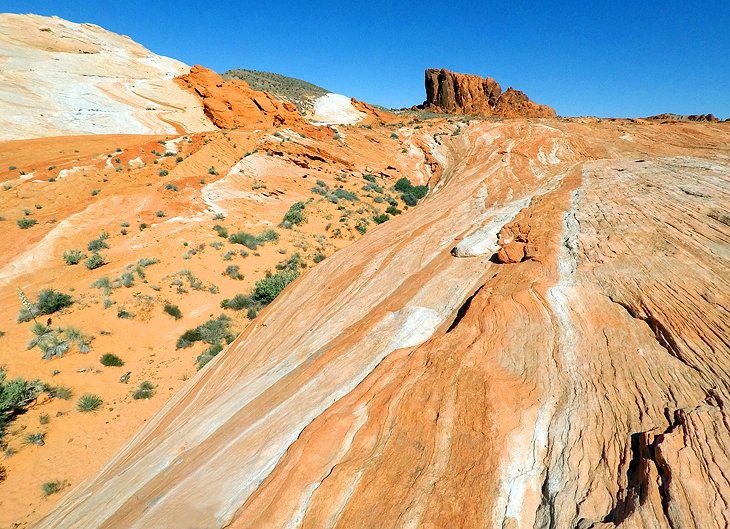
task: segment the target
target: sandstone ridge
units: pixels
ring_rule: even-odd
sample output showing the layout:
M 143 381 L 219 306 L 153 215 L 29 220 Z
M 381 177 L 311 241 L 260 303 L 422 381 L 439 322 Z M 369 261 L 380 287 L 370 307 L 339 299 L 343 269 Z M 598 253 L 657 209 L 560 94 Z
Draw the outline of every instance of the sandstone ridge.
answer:
M 75 134 L 164 134 L 207 131 L 215 128 L 204 115 L 199 100 L 173 83 L 172 78 L 188 71 L 189 67 L 179 61 L 157 55 L 127 37 L 115 34 L 92 24 L 79 24 L 53 17 L 30 15 L 0 14 L 0 54 L 2 65 L 0 72 L 0 141 Z
M 376 228 L 315 267 L 285 290 L 236 340 L 183 387 L 97 475 L 68 494 L 37 528 L 47 529 L 174 527 L 241 528 L 461 527 L 620 529 L 721 529 L 730 524 L 730 487 L 725 476 L 730 465 L 729 224 L 724 214 L 730 207 L 730 132 L 726 124 L 682 123 L 664 125 L 623 122 L 473 120 L 434 138 L 434 129 L 400 127 L 398 141 L 429 142 L 444 168 L 421 205 Z
M 226 81 L 217 73 L 202 66 L 196 65 L 191 68 L 189 73 L 179 76 L 175 80 L 178 84 L 201 99 L 205 114 L 218 128 L 231 128 L 235 127 L 247 129 L 286 125 L 303 124 L 304 120 L 293 103 L 280 101 L 269 94 L 251 89 L 245 81 L 237 79 Z
M 503 92 L 499 83 L 491 77 L 483 78 L 476 75 L 456 73 L 445 69 L 426 69 L 425 74 L 426 99 L 420 108 L 435 112 L 487 116 L 516 117 L 555 117 L 556 113 L 552 108 L 533 102 L 522 92 L 511 87 Z

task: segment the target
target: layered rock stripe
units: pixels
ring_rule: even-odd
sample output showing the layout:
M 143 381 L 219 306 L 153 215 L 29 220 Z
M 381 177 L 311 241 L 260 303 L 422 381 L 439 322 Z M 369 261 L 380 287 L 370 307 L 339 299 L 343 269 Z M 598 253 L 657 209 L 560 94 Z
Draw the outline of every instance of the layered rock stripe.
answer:
M 433 151 L 441 169 L 424 204 L 381 226 L 311 270 L 284 291 L 231 346 L 188 383 L 99 474 L 70 493 L 36 528 L 136 527 L 393 527 L 721 528 L 730 524 L 728 399 L 730 395 L 730 319 L 728 309 L 730 130 L 726 124 L 641 124 L 625 122 L 586 123 L 518 120 L 497 123 L 473 121 L 457 135 L 440 136 Z M 527 238 L 520 262 L 501 264 L 495 254 L 519 237 Z M 431 142 L 430 133 L 419 128 L 412 136 Z

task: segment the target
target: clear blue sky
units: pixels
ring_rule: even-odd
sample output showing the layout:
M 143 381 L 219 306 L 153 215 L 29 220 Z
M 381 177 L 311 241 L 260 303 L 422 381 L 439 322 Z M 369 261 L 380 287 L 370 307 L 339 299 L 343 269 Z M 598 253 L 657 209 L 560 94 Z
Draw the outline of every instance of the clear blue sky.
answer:
M 123 0 L 117 2 L 0 0 L 0 11 L 54 15 L 77 22 L 92 22 L 115 32 L 125 34 L 159 54 L 170 56 L 189 64 L 201 64 L 220 72 L 236 67 L 271 71 L 304 79 L 328 89 L 372 103 L 393 107 L 411 106 L 424 100 L 423 70 L 428 67 L 444 67 L 458 72 L 491 75 L 505 87 L 513 86 L 526 92 L 533 100 L 553 106 L 561 115 L 643 116 L 666 112 L 685 114 L 713 113 L 723 118 L 730 118 L 730 0 L 709 1 L 643 0 L 541 2 L 522 0 L 495 2 L 402 1 L 316 2 L 178 1 L 174 2 Z

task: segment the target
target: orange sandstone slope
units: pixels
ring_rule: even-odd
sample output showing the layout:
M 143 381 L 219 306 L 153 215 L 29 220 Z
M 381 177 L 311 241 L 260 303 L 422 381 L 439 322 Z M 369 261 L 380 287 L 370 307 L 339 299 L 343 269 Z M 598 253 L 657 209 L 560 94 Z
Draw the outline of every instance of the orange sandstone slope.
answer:
M 137 527 L 321 527 L 684 528 L 718 528 L 730 525 L 730 485 L 725 474 L 730 466 L 730 316 L 728 309 L 730 242 L 730 127 L 725 124 L 655 124 L 514 120 L 495 123 L 471 121 L 467 127 L 434 137 L 421 128 L 413 134 L 431 142 L 444 170 L 422 205 L 373 230 L 296 281 L 244 331 L 240 337 L 194 378 L 93 478 L 71 492 L 37 528 Z

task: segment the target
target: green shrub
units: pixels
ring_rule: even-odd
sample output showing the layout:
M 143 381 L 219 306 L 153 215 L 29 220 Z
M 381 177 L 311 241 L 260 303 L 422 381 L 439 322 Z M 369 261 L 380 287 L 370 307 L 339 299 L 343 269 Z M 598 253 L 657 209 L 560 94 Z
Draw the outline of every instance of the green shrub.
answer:
M 211 175 L 218 175 L 218 173 L 215 167 L 211 167 L 208 169 L 208 173 Z
M 166 303 L 163 308 L 164 312 L 171 316 L 176 320 L 180 320 L 183 316 L 180 309 L 177 305 Z
M 41 488 L 44 496 L 49 496 L 59 492 L 69 484 L 66 480 L 62 481 L 56 480 L 57 481 L 46 482 L 42 484 Z
M 121 319 L 132 319 L 134 318 L 134 314 L 128 311 L 122 307 L 119 307 L 117 311 L 117 317 Z
M 213 226 L 213 230 L 217 233 L 219 237 L 224 238 L 228 238 L 229 233 L 227 228 L 223 226 L 217 224 Z
M 94 252 L 91 257 L 84 261 L 85 266 L 90 270 L 97 269 L 105 264 L 104 258 L 98 253 Z
M 72 389 L 65 386 L 45 386 L 44 389 L 50 397 L 55 398 L 59 398 L 65 400 L 70 400 L 73 395 Z
M 332 195 L 338 199 L 347 200 L 353 202 L 360 200 L 355 194 L 347 190 L 338 188 L 333 191 Z
M 228 237 L 228 242 L 235 244 L 240 244 L 245 246 L 253 250 L 257 249 L 259 242 L 258 238 L 255 236 L 246 232 L 241 231 L 233 234 Z
M 215 319 L 211 319 L 195 328 L 187 330 L 181 335 L 176 344 L 177 349 L 190 347 L 194 342 L 201 341 L 205 342 L 211 345 L 223 342 L 231 343 L 235 337 L 230 330 L 231 320 L 227 315 L 222 315 Z
M 246 315 L 249 320 L 251 320 L 255 319 L 258 313 L 258 311 L 253 307 L 252 307 L 247 310 L 247 314 Z
M 298 272 L 286 271 L 281 271 L 257 281 L 254 286 L 252 293 L 252 299 L 265 305 L 271 303 L 288 284 L 298 277 Z
M 304 202 L 295 202 L 289 209 L 283 218 L 282 225 L 287 228 L 293 225 L 300 225 L 306 220 L 306 216 L 304 212 L 305 206 Z
M 109 235 L 107 232 L 102 232 L 97 239 L 90 241 L 87 245 L 88 252 L 89 251 L 95 252 L 104 249 L 109 248 L 108 244 L 105 242 Z
M 387 214 L 378 214 L 380 215 L 376 215 L 373 217 L 373 221 L 377 224 L 381 224 L 387 222 L 390 218 L 391 217 Z
M 249 296 L 242 294 L 236 294 L 233 298 L 229 299 L 225 299 L 221 302 L 220 306 L 225 309 L 238 310 L 247 309 L 252 307 L 256 305 L 256 302 Z
M 164 186 L 166 190 L 170 190 L 175 192 L 179 191 L 178 187 L 176 185 L 169 183 L 168 183 Z
M 42 446 L 45 444 L 45 432 L 37 432 L 35 433 L 27 434 L 24 438 L 24 443 L 27 444 Z
M 229 277 L 236 280 L 244 280 L 244 275 L 240 273 L 240 265 L 230 265 L 226 267 L 224 274 Z
M 401 210 L 397 209 L 395 206 L 391 205 L 386 209 L 386 213 L 395 216 L 401 214 Z
M 6 380 L 6 374 L 4 370 L 0 368 L 0 440 L 2 438 L 8 423 L 17 415 L 21 413 L 40 395 L 44 388 L 43 384 L 38 380 L 33 380 L 27 381 L 21 378 L 17 378 L 12 380 Z
M 29 321 L 35 316 L 52 314 L 73 304 L 73 300 L 71 296 L 60 292 L 54 289 L 44 289 L 39 293 L 37 301 L 31 305 L 31 311 L 25 308 L 21 310 L 18 316 L 17 321 L 21 323 Z
M 197 368 L 200 369 L 203 367 L 211 360 L 223 350 L 223 344 L 213 344 L 208 347 L 203 353 L 196 358 Z
M 155 213 L 156 217 L 161 218 L 166 216 L 165 212 L 161 210 L 159 210 Z
M 138 387 L 132 394 L 133 399 L 139 400 L 140 399 L 146 399 L 150 398 L 154 395 L 155 391 L 155 386 L 151 382 L 147 381 L 142 381 Z
M 64 252 L 63 257 L 64 260 L 67 265 L 75 265 L 79 263 L 79 262 L 87 257 L 87 254 L 79 250 L 74 249 L 68 250 Z
M 16 220 L 17 225 L 22 229 L 27 229 L 37 224 L 37 220 L 32 218 L 23 218 Z
M 321 253 L 318 253 L 314 255 L 312 259 L 313 259 L 314 263 L 319 263 L 325 259 L 326 257 L 325 255 Z
M 163 169 L 158 172 L 158 174 L 161 178 L 162 177 L 168 176 L 169 172 L 167 171 L 169 170 Z
M 100 359 L 101 364 L 108 367 L 119 367 L 124 365 L 124 361 L 119 357 L 111 353 L 107 353 L 102 355 Z
M 104 401 L 97 395 L 90 393 L 85 393 L 78 398 L 77 405 L 77 410 L 81 412 L 88 412 L 95 411 Z

